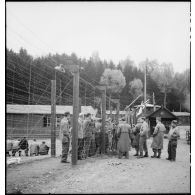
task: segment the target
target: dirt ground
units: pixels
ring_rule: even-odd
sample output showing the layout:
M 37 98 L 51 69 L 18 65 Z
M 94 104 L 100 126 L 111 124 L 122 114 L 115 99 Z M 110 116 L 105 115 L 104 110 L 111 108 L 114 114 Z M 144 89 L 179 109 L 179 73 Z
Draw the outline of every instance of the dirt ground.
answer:
M 150 157 L 148 158 L 138 159 L 132 155 L 136 152 L 132 148 L 130 152 L 130 159 L 118 159 L 117 156 L 110 156 L 92 157 L 85 160 L 79 160 L 78 165 L 74 166 L 70 164 L 62 164 L 59 157 L 55 158 L 47 158 L 22 164 L 9 166 L 7 169 L 7 184 L 6 189 L 7 193 L 53 193 L 51 194 L 60 193 L 190 193 L 190 146 L 187 144 L 185 139 L 181 139 L 178 143 L 176 162 L 171 162 L 166 160 L 167 154 L 167 141 L 165 138 L 164 143 L 164 148 L 161 159 L 153 159 Z M 152 138 L 148 140 L 149 154 L 151 156 L 152 152 L 150 147 Z

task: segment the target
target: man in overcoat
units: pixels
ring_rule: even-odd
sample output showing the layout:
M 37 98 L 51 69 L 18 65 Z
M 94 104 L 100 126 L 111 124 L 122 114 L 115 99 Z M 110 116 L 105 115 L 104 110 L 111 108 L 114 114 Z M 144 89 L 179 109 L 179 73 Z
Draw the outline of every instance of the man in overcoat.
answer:
M 122 155 L 125 154 L 125 156 L 128 160 L 129 156 L 129 149 L 131 141 L 130 139 L 131 137 L 131 126 L 124 120 L 126 119 L 122 119 L 121 123 L 118 126 L 118 132 L 117 130 L 118 138 L 119 138 L 118 141 L 117 147 L 119 155 L 118 158 L 122 158 Z
M 165 126 L 163 126 L 165 125 L 161 123 L 161 119 L 162 118 L 158 117 L 156 119 L 156 126 L 155 128 L 152 137 L 153 135 L 153 140 L 151 146 L 152 149 L 154 153 L 153 156 L 150 157 L 155 158 L 160 158 L 161 154 L 161 150 L 163 149 L 163 142 L 164 134 L 166 130 Z M 158 156 L 157 154 L 158 152 Z

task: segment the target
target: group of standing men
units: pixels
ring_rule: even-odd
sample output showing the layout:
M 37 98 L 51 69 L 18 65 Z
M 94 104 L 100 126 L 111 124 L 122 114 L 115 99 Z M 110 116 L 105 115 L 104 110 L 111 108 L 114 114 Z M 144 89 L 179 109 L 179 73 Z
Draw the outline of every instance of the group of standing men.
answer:
M 133 156 L 137 156 L 139 158 L 148 157 L 147 138 L 148 140 L 148 126 L 145 120 L 145 118 L 142 118 L 138 120 L 138 122 L 133 129 L 133 131 L 134 137 L 132 146 L 135 148 L 136 152 L 137 153 Z M 153 153 L 152 158 L 161 158 L 161 152 L 163 148 L 163 144 L 164 134 L 166 130 L 165 126 L 164 125 L 161 121 L 161 117 L 157 117 L 156 120 L 156 125 L 154 129 L 154 131 L 152 135 L 153 138 L 151 146 Z M 177 122 L 178 121 L 174 120 L 171 122 L 171 126 L 168 135 L 168 141 L 169 139 L 168 146 L 168 156 L 167 160 L 174 161 L 176 160 L 176 155 L 177 141 L 180 137 L 179 132 L 177 125 Z M 145 155 L 143 155 L 143 151 L 145 151 Z
M 148 157 L 148 153 L 147 140 L 149 138 L 148 134 L 149 128 L 147 123 L 145 117 L 138 118 L 138 120 L 136 125 L 132 127 L 127 123 L 125 119 L 120 122 L 116 128 L 115 124 L 111 129 L 107 129 L 105 138 L 106 148 L 111 149 L 115 145 L 118 152 L 118 157 L 121 158 L 124 154 L 126 158 L 129 158 L 129 150 L 131 146 L 135 148 L 137 158 L 141 158 Z M 101 121 L 94 122 L 91 118 L 91 114 L 89 113 L 85 116 L 80 112 L 78 122 L 78 159 L 84 159 L 88 157 L 101 152 L 101 140 L 102 142 L 101 128 L 102 126 Z M 62 152 L 61 163 L 68 163 L 67 159 L 71 140 L 70 114 L 69 112 L 66 112 L 63 119 L 61 120 L 60 131 L 59 135 L 61 139 L 62 143 Z M 151 146 L 154 154 L 153 154 L 152 158 L 161 158 L 161 151 L 163 148 L 163 143 L 164 135 L 166 128 L 161 122 L 161 118 L 157 116 L 156 121 L 156 125 L 154 131 L 152 135 L 153 139 Z M 177 141 L 179 137 L 179 132 L 177 127 L 177 121 L 173 120 L 171 126 L 168 136 L 169 141 L 168 146 L 168 156 L 167 160 L 174 161 L 176 160 L 176 155 Z M 110 125 L 106 125 L 106 129 L 107 127 Z
M 78 123 L 78 159 L 80 160 L 85 159 L 89 156 L 91 156 L 95 154 L 96 153 L 100 153 L 100 148 L 101 142 L 100 144 L 101 138 L 101 121 L 94 122 L 91 118 L 91 114 L 89 113 L 85 115 L 81 113 L 79 114 Z M 71 132 L 70 113 L 68 112 L 67 111 L 61 121 L 60 127 L 60 131 L 59 135 L 62 142 L 62 153 L 61 162 L 64 163 L 69 163 L 67 160 L 71 142 Z

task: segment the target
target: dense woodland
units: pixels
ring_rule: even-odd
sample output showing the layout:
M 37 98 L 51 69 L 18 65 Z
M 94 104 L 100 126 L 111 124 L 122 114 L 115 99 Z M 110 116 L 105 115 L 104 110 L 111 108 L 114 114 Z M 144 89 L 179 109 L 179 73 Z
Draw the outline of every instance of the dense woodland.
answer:
M 100 91 L 94 87 L 100 84 L 107 84 L 107 97 L 115 98 L 115 99 L 120 97 L 121 109 L 123 109 L 133 101 L 138 95 L 143 93 L 144 87 L 144 72 L 146 66 L 147 92 L 147 99 L 150 99 L 150 103 L 153 103 L 153 93 L 156 105 L 164 105 L 172 111 L 190 111 L 190 70 L 188 69 L 182 73 L 174 73 L 172 63 L 167 63 L 159 64 L 157 60 L 150 60 L 146 59 L 138 64 L 134 63 L 133 59 L 128 58 L 121 60 L 119 64 L 115 64 L 111 61 L 101 60 L 97 52 L 94 52 L 89 59 L 81 58 L 77 57 L 77 55 L 73 53 L 70 55 L 64 54 L 50 54 L 46 56 L 38 57 L 32 57 L 25 49 L 21 48 L 18 54 L 12 50 L 6 49 L 6 104 L 51 104 L 51 80 L 56 78 L 57 85 L 56 89 L 57 101 L 57 105 L 72 105 L 72 76 L 70 72 L 63 73 L 55 70 L 55 67 L 61 64 L 76 64 L 81 67 L 80 74 L 80 99 L 82 105 L 91 105 L 97 107 L 100 103 Z M 144 100 L 142 96 L 136 103 L 137 104 Z M 113 84 L 119 88 L 109 87 Z M 107 110 L 109 105 L 109 101 L 107 104 Z M 115 109 L 114 103 L 112 108 Z M 115 74 L 116 76 L 111 77 Z

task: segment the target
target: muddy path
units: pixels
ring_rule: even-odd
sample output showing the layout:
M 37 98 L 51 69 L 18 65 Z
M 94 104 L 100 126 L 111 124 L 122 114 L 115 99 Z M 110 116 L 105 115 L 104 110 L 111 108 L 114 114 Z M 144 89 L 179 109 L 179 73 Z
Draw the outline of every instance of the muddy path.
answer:
M 60 158 L 50 158 L 19 165 L 14 165 L 8 168 L 7 169 L 7 193 L 53 193 L 51 194 L 58 193 L 156 193 L 190 193 L 190 146 L 186 144 L 185 140 L 180 140 L 178 144 L 177 153 L 177 158 L 176 162 L 171 162 L 166 160 L 167 154 L 166 148 L 167 146 L 167 139 L 164 143 L 165 148 L 162 153 L 162 159 L 154 159 L 150 158 L 138 159 L 133 156 L 134 150 L 130 150 L 130 159 L 119 159 L 115 156 L 105 156 L 79 161 L 77 166 L 73 166 L 70 164 L 60 164 Z M 153 155 L 149 147 L 149 156 Z M 149 140 L 148 146 L 150 146 L 151 140 Z

